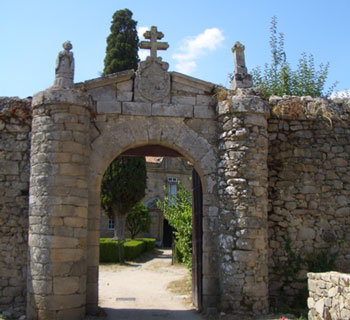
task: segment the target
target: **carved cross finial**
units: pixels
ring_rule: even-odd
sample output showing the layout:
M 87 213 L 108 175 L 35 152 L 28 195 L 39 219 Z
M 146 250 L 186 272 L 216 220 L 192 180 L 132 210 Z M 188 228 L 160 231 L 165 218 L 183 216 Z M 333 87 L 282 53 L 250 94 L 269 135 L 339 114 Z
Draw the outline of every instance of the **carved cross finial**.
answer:
M 164 37 L 164 35 L 162 32 L 158 32 L 156 26 L 152 26 L 150 30 L 145 32 L 144 35 L 145 38 L 151 40 L 149 41 L 141 41 L 140 45 L 138 46 L 142 49 L 150 49 L 151 51 L 151 58 L 156 58 L 157 56 L 157 50 L 167 50 L 168 47 L 169 49 L 169 44 L 166 42 L 156 42 Z
M 234 55 L 235 70 L 234 75 L 231 82 L 231 89 L 235 90 L 238 88 L 249 88 L 253 85 L 251 76 L 248 72 L 246 67 L 244 50 L 245 46 L 241 44 L 238 40 L 232 48 L 232 51 Z
M 232 48 L 232 51 L 234 55 L 234 61 L 236 70 L 238 70 L 241 68 L 246 70 L 245 60 L 244 49 L 245 51 L 245 46 L 241 44 L 238 40 Z

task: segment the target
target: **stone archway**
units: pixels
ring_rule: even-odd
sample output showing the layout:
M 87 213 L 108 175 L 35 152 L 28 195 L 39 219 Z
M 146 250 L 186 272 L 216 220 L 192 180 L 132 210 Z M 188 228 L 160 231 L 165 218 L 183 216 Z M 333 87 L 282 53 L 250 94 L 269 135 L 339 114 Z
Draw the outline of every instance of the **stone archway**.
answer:
M 161 127 L 158 127 L 158 132 L 162 132 L 162 136 L 158 134 L 153 136 L 145 142 L 145 138 L 154 127 L 155 123 L 151 119 L 144 121 L 140 118 L 131 118 L 126 121 L 119 119 L 112 120 L 114 124 L 100 128 L 100 136 L 96 139 L 92 145 L 91 153 L 89 193 L 89 226 L 93 226 L 88 231 L 88 279 L 94 279 L 87 283 L 87 294 L 88 308 L 89 312 L 94 312 L 98 304 L 98 267 L 99 263 L 98 259 L 99 241 L 99 221 L 100 217 L 99 190 L 103 174 L 108 165 L 115 157 L 136 146 L 147 146 L 150 140 L 152 145 L 164 146 L 171 149 L 182 155 L 193 164 L 200 177 L 203 182 L 203 198 L 207 203 L 209 198 L 215 197 L 212 186 L 215 181 L 212 181 L 216 166 L 217 159 L 210 145 L 205 139 L 201 139 L 194 131 L 189 129 L 179 122 L 165 121 Z M 203 294 L 204 304 L 209 295 L 210 299 L 215 296 L 218 285 L 218 278 L 214 279 L 214 274 L 210 273 L 209 267 L 213 269 L 213 265 L 203 264 L 203 282 L 207 283 L 212 281 L 213 292 L 207 287 Z M 113 151 L 110 143 L 108 152 L 105 152 L 105 141 L 111 141 L 115 136 L 124 137 L 122 132 L 131 132 L 126 128 L 137 127 L 137 133 L 139 136 L 126 135 L 124 143 L 119 142 L 117 148 Z M 208 250 L 206 247 L 203 253 L 215 261 L 216 252 Z M 218 236 L 206 230 L 203 235 L 203 239 L 213 239 Z M 203 216 L 207 218 L 209 210 L 213 210 L 213 206 L 203 205 Z M 168 137 L 174 135 L 175 140 L 166 140 L 160 136 Z M 178 135 L 174 134 L 174 128 L 177 128 Z M 199 305 L 202 300 L 197 298 L 196 300 Z M 179 139 L 180 131 L 183 138 Z M 194 141 L 193 145 L 187 141 Z
M 82 319 L 86 312 L 93 313 L 97 312 L 98 300 L 99 222 L 100 216 L 99 190 L 103 173 L 114 158 L 127 150 L 148 145 L 157 145 L 169 148 L 182 155 L 193 164 L 201 179 L 203 190 L 203 245 L 202 304 L 204 309 L 215 311 L 219 309 L 245 312 L 264 313 L 268 310 L 267 227 L 267 125 L 268 107 L 262 99 L 254 95 L 254 91 L 237 89 L 234 94 L 223 90 L 223 101 L 217 102 L 217 89 L 215 85 L 174 72 L 167 72 L 168 64 L 153 56 L 142 62 L 137 72 L 130 70 L 91 80 L 78 84 L 73 84 L 72 70 L 61 69 L 58 62 L 55 85 L 33 97 L 33 108 L 29 216 L 29 243 L 27 289 L 27 319 L 53 320 L 60 319 Z M 67 55 L 72 58 L 67 47 L 60 57 Z

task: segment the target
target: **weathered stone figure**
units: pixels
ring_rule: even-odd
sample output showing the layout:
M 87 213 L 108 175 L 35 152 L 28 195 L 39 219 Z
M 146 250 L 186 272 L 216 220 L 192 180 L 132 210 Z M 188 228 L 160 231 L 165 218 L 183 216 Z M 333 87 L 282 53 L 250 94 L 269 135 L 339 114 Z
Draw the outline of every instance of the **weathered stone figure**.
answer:
M 252 87 L 252 80 L 251 75 L 248 74 L 247 69 L 245 63 L 245 57 L 244 52 L 245 46 L 241 44 L 238 40 L 232 48 L 232 51 L 234 55 L 235 71 L 234 76 L 231 82 L 231 89 L 236 90 L 234 89 L 241 88 L 248 88 Z
M 55 76 L 54 86 L 58 86 L 64 88 L 70 88 L 73 86 L 74 70 L 74 60 L 73 53 L 69 51 L 72 49 L 72 45 L 70 41 L 67 41 L 62 44 L 64 50 L 59 52 L 56 63 Z

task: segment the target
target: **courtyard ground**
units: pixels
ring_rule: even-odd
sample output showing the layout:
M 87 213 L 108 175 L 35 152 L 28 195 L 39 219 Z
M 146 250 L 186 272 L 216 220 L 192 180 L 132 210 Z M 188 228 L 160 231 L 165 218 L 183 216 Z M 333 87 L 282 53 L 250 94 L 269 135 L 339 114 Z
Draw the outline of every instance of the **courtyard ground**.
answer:
M 138 320 L 164 319 L 175 320 L 179 319 L 199 320 L 204 319 L 196 311 L 191 304 L 191 286 L 187 269 L 180 265 L 171 265 L 171 250 L 160 250 L 156 249 L 150 254 L 145 254 L 139 262 L 129 262 L 125 265 L 121 266 L 118 264 L 101 264 L 99 271 L 99 306 L 104 310 L 101 310 L 101 318 L 107 319 Z M 95 317 L 87 318 L 88 319 L 95 319 Z
M 283 315 L 271 315 L 248 319 L 223 314 L 216 316 L 204 316 L 198 313 L 191 304 L 191 285 L 188 271 L 184 266 L 171 264 L 171 250 L 156 249 L 151 253 L 144 254 L 138 262 L 128 262 L 124 265 L 114 264 L 101 264 L 99 268 L 99 305 L 101 309 L 99 317 L 87 317 L 86 320 L 102 319 L 105 320 L 150 320 L 158 319 L 177 320 L 250 320 L 281 320 Z M 291 316 L 284 315 L 286 320 L 295 318 Z

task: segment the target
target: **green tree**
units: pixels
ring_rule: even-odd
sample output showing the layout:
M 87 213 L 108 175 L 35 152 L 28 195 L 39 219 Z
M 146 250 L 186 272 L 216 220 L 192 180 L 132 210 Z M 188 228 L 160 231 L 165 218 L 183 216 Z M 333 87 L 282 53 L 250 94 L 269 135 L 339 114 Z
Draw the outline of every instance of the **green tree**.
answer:
M 114 232 L 114 238 L 123 243 L 125 240 L 125 230 L 126 218 L 132 207 L 145 196 L 146 182 L 147 177 L 146 170 L 145 159 L 137 157 L 118 157 L 112 161 L 112 162 L 104 174 L 101 185 L 101 191 L 100 195 L 101 205 L 105 213 L 114 218 L 115 229 Z M 123 262 L 123 258 L 121 254 L 121 248 L 119 245 L 119 256 L 121 257 L 120 261 Z
M 137 22 L 132 19 L 132 12 L 127 9 L 119 10 L 114 13 L 110 30 L 111 32 L 107 39 L 107 44 L 103 75 L 105 75 L 130 69 L 136 70 L 139 62 L 138 53 L 138 44 L 139 40 L 136 28 Z
M 149 232 L 149 230 L 151 223 L 151 218 L 149 212 L 149 211 L 142 202 L 137 202 L 132 208 L 126 219 L 126 227 L 129 232 L 130 232 L 132 240 L 133 239 L 134 239 L 136 235 L 142 232 Z
M 178 186 L 178 190 L 176 196 L 170 195 L 167 189 L 164 187 L 165 196 L 163 201 L 159 200 L 157 203 L 158 208 L 162 210 L 164 216 L 168 221 L 171 226 L 175 229 L 174 233 L 176 240 L 176 247 L 180 252 L 182 257 L 182 261 L 190 270 L 192 266 L 192 197 L 190 192 L 184 188 L 184 187 L 179 181 Z
M 258 66 L 252 70 L 252 74 L 254 86 L 258 87 L 267 99 L 272 95 L 276 95 L 280 96 L 287 95 L 293 95 L 300 96 L 309 95 L 313 97 L 329 96 L 336 85 L 336 83 L 331 86 L 326 93 L 324 90 L 325 83 L 328 75 L 329 63 L 319 65 L 318 70 L 315 69 L 314 56 L 311 54 L 302 53 L 295 71 L 291 69 L 290 65 L 287 61 L 287 56 L 284 47 L 284 34 L 277 31 L 277 19 L 275 15 L 271 20 L 270 35 L 270 44 L 272 60 L 270 64 L 265 63 L 264 71 Z
M 120 157 L 115 159 L 107 169 L 102 180 L 101 191 L 101 204 L 103 209 L 110 217 L 114 217 L 115 226 L 114 237 L 122 242 L 125 240 L 125 229 L 126 217 L 132 207 L 144 197 L 146 185 L 146 169 L 145 158 Z M 103 75 L 106 75 L 117 72 L 137 68 L 138 60 L 138 37 L 136 27 L 137 22 L 132 19 L 132 12 L 127 9 L 114 12 L 111 28 L 111 32 L 107 39 L 107 44 Z M 123 257 L 121 257 L 121 248 L 119 244 L 119 251 L 120 261 L 123 262 Z

